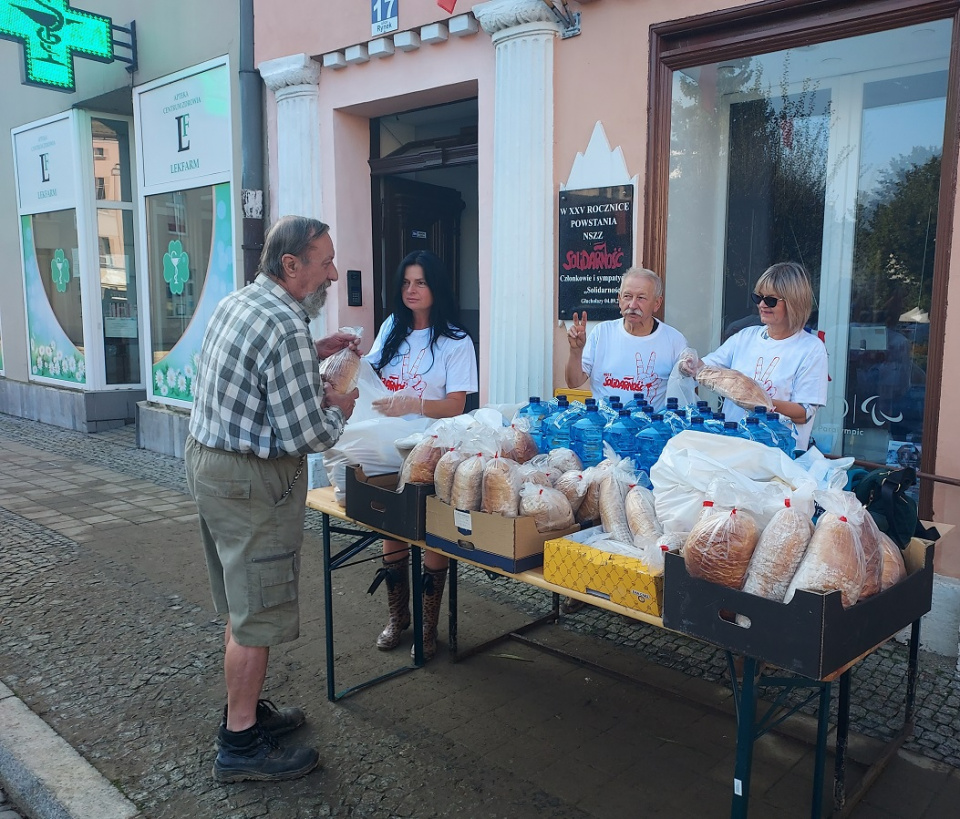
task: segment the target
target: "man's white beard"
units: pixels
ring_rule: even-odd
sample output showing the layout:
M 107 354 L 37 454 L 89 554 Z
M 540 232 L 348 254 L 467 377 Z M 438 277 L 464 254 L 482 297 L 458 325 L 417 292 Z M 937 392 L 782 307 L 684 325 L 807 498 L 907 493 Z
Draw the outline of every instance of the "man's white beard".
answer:
M 326 282 L 319 288 L 305 297 L 299 302 L 307 313 L 310 319 L 315 319 L 320 313 L 325 303 L 327 291 L 330 282 Z

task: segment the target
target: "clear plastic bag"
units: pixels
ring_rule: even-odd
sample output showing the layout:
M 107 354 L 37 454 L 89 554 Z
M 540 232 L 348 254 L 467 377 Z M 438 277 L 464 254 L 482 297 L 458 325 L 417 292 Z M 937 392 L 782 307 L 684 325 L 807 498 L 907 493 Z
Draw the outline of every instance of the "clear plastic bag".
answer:
M 529 430 L 531 423 L 529 418 L 519 418 L 509 426 L 504 428 L 500 434 L 500 451 L 503 456 L 514 460 L 519 464 L 526 463 L 538 455 L 539 451 L 535 442 Z
M 907 574 L 902 553 L 890 537 L 881 532 L 882 570 L 881 590 L 884 591 L 906 578 Z
M 757 406 L 765 406 L 769 410 L 773 410 L 773 404 L 770 397 L 759 383 L 745 374 L 732 369 L 707 365 L 700 368 L 696 375 L 696 381 L 700 384 L 733 402 L 744 409 L 751 410 Z
M 573 450 L 563 447 L 559 447 L 546 454 L 550 466 L 556 469 L 561 473 L 573 470 L 579 471 L 583 469 L 583 465 L 579 458 Z
M 470 455 L 455 447 L 449 449 L 440 458 L 435 469 L 434 480 L 435 492 L 439 500 L 447 504 L 451 504 L 451 499 L 455 474 L 458 467 Z
M 814 530 L 810 516 L 792 506 L 792 499 L 786 498 L 782 509 L 776 513 L 764 529 L 751 559 L 743 587 L 744 591 L 773 600 L 782 601 L 789 585 L 802 560 Z
M 667 398 L 677 398 L 681 407 L 695 405 L 698 398 L 695 374 L 702 364 L 696 350 L 688 347 L 683 350 L 675 363 L 668 379 L 666 394 Z
M 502 457 L 498 454 L 487 461 L 483 469 L 481 511 L 488 514 L 497 514 L 507 517 L 517 517 L 519 513 L 519 491 L 522 481 L 519 473 L 520 467 L 513 459 Z
M 322 380 L 338 393 L 345 394 L 350 392 L 357 387 L 361 360 L 360 356 L 352 349 L 348 347 L 343 349 L 321 361 L 319 367 Z M 341 327 L 338 332 L 347 333 L 362 338 L 363 327 Z
M 683 553 L 688 572 L 693 576 L 735 589 L 742 588 L 746 573 L 758 541 L 760 532 L 752 515 L 744 509 L 735 506 L 731 508 L 713 507 L 711 513 L 702 515 L 691 531 L 684 544 Z
M 582 470 L 570 470 L 562 474 L 557 480 L 555 484 L 555 488 L 562 492 L 568 500 L 575 515 L 576 515 L 583 501 L 590 483 Z
M 539 532 L 543 533 L 571 528 L 575 525 L 573 513 L 569 503 L 563 493 L 557 490 L 531 483 L 526 483 L 521 487 L 519 511 L 521 515 L 533 518 Z
M 656 537 L 662 533 L 662 529 L 656 515 L 654 494 L 651 490 L 636 483 L 630 489 L 625 498 L 625 513 L 628 526 L 634 538 L 641 537 L 645 538 Z
M 866 570 L 863 549 L 860 537 L 860 529 L 865 511 L 856 496 L 847 492 L 828 491 L 816 494 L 816 502 L 826 510 L 819 518 L 805 555 L 787 589 L 784 602 L 789 603 L 799 588 L 818 592 L 841 591 L 843 607 L 850 607 L 858 601 L 864 584 Z

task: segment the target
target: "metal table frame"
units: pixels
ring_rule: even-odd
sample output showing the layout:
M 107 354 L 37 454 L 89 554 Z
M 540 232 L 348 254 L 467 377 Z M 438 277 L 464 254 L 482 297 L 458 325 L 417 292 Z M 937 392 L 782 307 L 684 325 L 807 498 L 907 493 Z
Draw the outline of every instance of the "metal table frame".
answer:
M 591 596 L 573 592 L 545 581 L 538 570 L 514 574 L 459 558 L 417 541 L 410 544 L 413 596 L 414 662 L 336 692 L 335 678 L 334 629 L 331 572 L 380 558 L 352 559 L 389 533 L 366 528 L 362 531 L 331 524 L 331 515 L 365 528 L 325 504 L 312 505 L 322 513 L 323 565 L 324 569 L 327 696 L 333 702 L 423 666 L 421 550 L 425 548 L 449 557 L 448 600 L 448 644 L 451 662 L 459 662 L 508 639 L 515 640 L 618 679 L 627 681 L 674 699 L 685 700 L 683 696 L 527 637 L 527 632 L 545 624 L 557 622 L 561 616 L 559 606 L 561 593 L 663 628 L 662 619 Z M 819 699 L 811 812 L 812 819 L 821 818 L 832 684 L 839 679 L 835 752 L 833 817 L 847 817 L 913 731 L 920 628 L 919 619 L 911 625 L 904 725 L 896 737 L 888 742 L 882 755 L 869 767 L 857 792 L 846 795 L 846 755 L 848 746 L 851 672 L 858 659 L 826 680 L 759 675 L 760 660 L 744 656 L 742 680 L 738 680 L 732 654 L 727 651 L 737 722 L 737 746 L 730 819 L 746 819 L 748 812 L 754 742 L 814 700 Z M 458 648 L 458 565 L 461 561 L 495 575 L 541 587 L 552 594 L 552 606 L 545 614 L 461 652 Z M 759 692 L 764 688 L 780 688 L 780 693 L 758 719 Z M 350 535 L 355 540 L 335 554 L 331 554 L 331 533 Z M 803 689 L 811 691 L 802 702 L 786 705 L 791 692 Z M 726 709 L 704 703 L 704 706 L 728 716 Z

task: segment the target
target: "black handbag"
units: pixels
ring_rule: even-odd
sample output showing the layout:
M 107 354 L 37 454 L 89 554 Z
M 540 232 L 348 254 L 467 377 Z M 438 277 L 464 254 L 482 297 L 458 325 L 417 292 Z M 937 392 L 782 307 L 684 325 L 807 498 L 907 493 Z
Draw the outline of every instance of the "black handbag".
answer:
M 927 528 L 919 521 L 917 503 L 906 491 L 917 483 L 916 471 L 911 467 L 894 469 L 882 468 L 854 475 L 852 479 L 852 490 L 874 519 L 879 529 L 888 535 L 900 549 L 904 549 L 913 536 L 933 541 L 939 538 L 939 532 L 933 527 Z

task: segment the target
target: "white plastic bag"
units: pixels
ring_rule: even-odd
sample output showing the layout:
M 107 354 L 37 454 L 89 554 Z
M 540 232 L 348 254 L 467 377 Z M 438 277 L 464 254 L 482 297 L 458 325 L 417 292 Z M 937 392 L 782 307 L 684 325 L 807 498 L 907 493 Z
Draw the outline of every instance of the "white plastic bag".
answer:
M 680 407 L 695 405 L 698 399 L 696 379 L 681 371 L 681 365 L 686 359 L 696 363 L 700 361 L 697 351 L 691 348 L 684 348 L 674 365 L 669 377 L 666 390 L 666 398 L 677 397 Z
M 665 532 L 692 531 L 711 484 L 718 480 L 736 488 L 739 505 L 751 512 L 762 528 L 782 506 L 784 498 L 802 487 L 807 487 L 809 496 L 815 487 L 814 479 L 802 464 L 792 460 L 780 450 L 756 442 L 694 431 L 683 431 L 669 440 L 658 460 L 651 469 L 657 516 Z M 808 509 L 812 516 L 812 503 Z
M 354 425 L 372 419 L 383 420 L 384 416 L 372 409 L 372 402 L 379 398 L 388 397 L 391 393 L 367 360 L 361 359 L 356 383 L 359 393 L 353 412 L 347 426 Z

